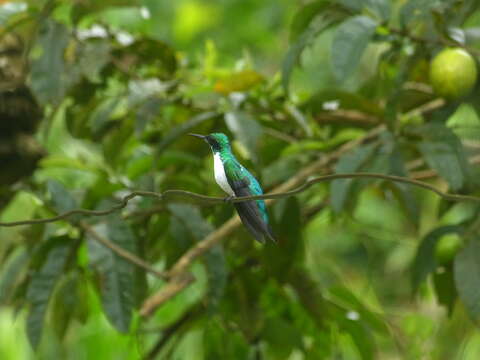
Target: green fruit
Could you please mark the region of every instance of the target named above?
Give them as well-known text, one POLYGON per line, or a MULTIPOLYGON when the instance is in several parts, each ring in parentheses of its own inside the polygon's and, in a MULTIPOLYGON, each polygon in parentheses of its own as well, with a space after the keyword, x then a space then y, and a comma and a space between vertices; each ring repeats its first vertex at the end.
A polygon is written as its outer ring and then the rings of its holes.
POLYGON ((463 241, 461 237, 457 234, 446 234, 439 239, 436 244, 435 251, 435 257, 438 263, 442 265, 451 262, 454 258, 456 254, 463 245, 463 241))
POLYGON ((464 96, 471 92, 476 83, 477 75, 477 69, 475 61, 468 52, 461 48, 448 48, 443 50, 435 56, 430 65, 430 81, 435 93, 443 97, 453 100, 464 96))

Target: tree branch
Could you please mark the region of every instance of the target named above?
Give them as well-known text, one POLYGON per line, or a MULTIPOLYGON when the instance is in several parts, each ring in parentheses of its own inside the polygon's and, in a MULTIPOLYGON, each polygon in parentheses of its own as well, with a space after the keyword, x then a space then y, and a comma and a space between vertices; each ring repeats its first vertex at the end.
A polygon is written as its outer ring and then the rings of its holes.
POLYGON ((140 311, 140 315, 145 317, 151 315, 154 310, 168 300, 173 297, 182 290, 194 281, 195 279, 192 274, 188 273, 184 273, 177 276, 164 286, 155 294, 151 296, 144 302, 140 311))
POLYGON ((156 359, 161 350, 174 334, 186 324, 196 318, 201 314, 202 306, 201 304, 197 304, 187 311, 176 321, 167 327, 162 330, 162 335, 152 348, 144 358, 144 360, 151 360, 156 359))
POLYGON ((158 271, 145 261, 134 254, 124 249, 112 242, 102 236, 95 231, 91 226, 84 222, 79 222, 78 226, 87 233, 95 240, 111 250, 117 255, 138 266, 151 273, 157 277, 163 279, 167 279, 167 275, 163 273, 158 271))
POLYGON ((332 111, 324 111, 316 115, 315 120, 323 124, 326 123, 333 123, 337 124, 341 122, 355 125, 359 127, 372 127, 379 124, 382 120, 378 117, 354 110, 349 110, 339 109, 332 111))

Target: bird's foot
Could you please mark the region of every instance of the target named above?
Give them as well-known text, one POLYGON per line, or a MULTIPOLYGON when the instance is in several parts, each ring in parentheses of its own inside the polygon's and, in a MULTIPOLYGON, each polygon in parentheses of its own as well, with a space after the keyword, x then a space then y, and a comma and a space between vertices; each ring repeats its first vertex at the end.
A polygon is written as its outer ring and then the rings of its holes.
POLYGON ((230 201, 236 196, 230 195, 228 196, 227 196, 222 200, 226 203, 232 202, 230 201))

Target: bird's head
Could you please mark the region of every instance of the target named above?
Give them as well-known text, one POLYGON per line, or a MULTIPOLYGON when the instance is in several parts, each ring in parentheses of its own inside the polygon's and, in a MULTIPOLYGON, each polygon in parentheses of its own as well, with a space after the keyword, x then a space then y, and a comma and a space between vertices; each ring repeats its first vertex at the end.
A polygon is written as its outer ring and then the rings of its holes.
POLYGON ((202 139, 208 143, 214 153, 220 152, 224 150, 228 150, 230 149, 230 145, 228 137, 225 134, 221 133, 212 133, 208 135, 202 135, 190 133, 189 135, 197 137, 202 139))

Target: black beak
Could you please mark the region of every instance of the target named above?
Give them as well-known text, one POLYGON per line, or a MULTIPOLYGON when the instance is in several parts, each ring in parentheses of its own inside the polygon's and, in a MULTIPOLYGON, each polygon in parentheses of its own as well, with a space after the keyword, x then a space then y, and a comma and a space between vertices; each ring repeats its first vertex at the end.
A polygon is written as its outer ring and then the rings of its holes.
POLYGON ((198 134, 190 133, 188 135, 200 138, 201 139, 205 139, 206 137, 206 136, 198 134))

